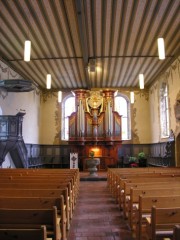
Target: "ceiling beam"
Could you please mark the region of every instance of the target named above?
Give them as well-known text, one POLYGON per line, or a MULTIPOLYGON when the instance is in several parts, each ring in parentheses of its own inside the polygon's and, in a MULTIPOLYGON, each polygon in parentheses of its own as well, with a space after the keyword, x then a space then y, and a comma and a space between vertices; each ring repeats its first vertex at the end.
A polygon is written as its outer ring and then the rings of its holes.
MULTIPOLYGON (((93 59, 104 59, 121 58, 159 58, 159 56, 157 55, 120 55, 122 56, 118 55, 120 56, 103 56, 89 57, 87 63, 85 62, 83 63, 87 64, 84 66, 87 67, 90 60, 93 59)), ((31 58, 31 61, 35 61, 52 60, 59 60, 76 59, 83 59, 83 61, 84 61, 84 57, 81 57, 76 56, 72 57, 51 57, 35 58, 31 58)), ((25 60, 22 58, 20 59, 9 59, 8 62, 23 61, 25 60)), ((166 55, 166 58, 173 58, 176 56, 172 55, 166 55)))
POLYGON ((80 38, 82 53, 84 65, 86 77, 87 87, 90 88, 91 88, 91 85, 88 70, 88 58, 89 60, 88 51, 88 40, 86 31, 85 16, 84 11, 84 7, 83 0, 75 0, 75 3, 77 15, 78 23, 80 38))

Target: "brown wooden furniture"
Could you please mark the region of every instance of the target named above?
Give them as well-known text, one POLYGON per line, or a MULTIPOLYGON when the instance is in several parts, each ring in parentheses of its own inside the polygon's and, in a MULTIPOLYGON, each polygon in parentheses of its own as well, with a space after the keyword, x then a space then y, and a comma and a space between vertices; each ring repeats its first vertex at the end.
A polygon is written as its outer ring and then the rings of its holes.
POLYGON ((38 228, 42 225, 45 225, 47 229, 47 234, 49 237, 53 237, 54 240, 60 240, 61 238, 60 228, 59 226, 57 214, 57 209, 58 208, 54 207, 51 209, 0 209, 0 229, 12 228, 17 229, 15 228, 26 229, 31 229, 38 228))
POLYGON ((57 209, 57 215, 59 223, 61 230, 62 240, 66 240, 67 239, 66 235, 67 227, 66 207, 67 207, 64 202, 64 198, 62 195, 60 198, 54 197, 31 197, 25 196, 27 197, 22 196, 16 197, 13 196, 9 197, 1 197, 0 195, 0 209, 51 209, 54 205, 57 209))
POLYGON ((46 240, 47 238, 46 226, 41 226, 40 228, 34 229, 25 229, 15 228, 17 229, 12 228, 0 229, 0 239, 5 240, 15 240, 13 239, 20 240, 46 240))
POLYGON ((180 224, 180 207, 164 208, 158 208, 154 206, 153 206, 151 210, 151 215, 150 219, 148 216, 146 219, 146 233, 147 239, 151 240, 155 240, 159 237, 163 238, 172 237, 174 228, 177 224, 180 224))
POLYGON ((145 226, 144 221, 145 223, 145 219, 148 215, 150 217, 151 212, 151 208, 154 206, 156 206, 156 208, 161 207, 161 208, 180 207, 180 195, 170 196, 144 196, 140 195, 139 198, 139 206, 137 210, 137 214, 135 215, 136 223, 137 223, 136 228, 136 235, 138 239, 143 239, 143 233, 145 230, 145 226))
POLYGON ((78 194, 79 188, 79 173, 78 169, 66 169, 68 170, 62 169, 0 169, 0 186, 1 190, 0 199, 0 209, 3 210, 2 207, 10 210, 21 209, 35 209, 44 210, 52 208, 55 205, 57 209, 57 218, 59 227, 59 231, 61 235, 62 240, 66 240, 66 230, 68 230, 70 226, 70 221, 75 205, 78 194))

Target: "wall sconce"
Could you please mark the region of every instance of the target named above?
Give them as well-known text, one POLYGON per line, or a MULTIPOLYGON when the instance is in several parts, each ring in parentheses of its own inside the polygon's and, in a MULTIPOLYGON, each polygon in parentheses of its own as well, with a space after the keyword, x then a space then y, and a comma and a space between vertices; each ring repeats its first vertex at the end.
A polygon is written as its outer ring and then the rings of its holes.
POLYGON ((25 41, 24 50, 24 61, 29 62, 30 61, 31 49, 31 41, 27 40, 25 41))
POLYGON ((130 101, 132 105, 134 102, 134 92, 130 92, 130 101))
POLYGON ((60 103, 62 100, 62 91, 58 91, 58 102, 60 103))
POLYGON ((159 59, 161 60, 165 59, 165 50, 164 39, 162 38, 158 38, 157 42, 158 40, 158 47, 159 59))
POLYGON ((46 85, 47 89, 51 89, 51 74, 47 74, 46 83, 46 85))
POLYGON ((144 75, 143 74, 139 74, 139 83, 140 89, 144 89, 144 75))

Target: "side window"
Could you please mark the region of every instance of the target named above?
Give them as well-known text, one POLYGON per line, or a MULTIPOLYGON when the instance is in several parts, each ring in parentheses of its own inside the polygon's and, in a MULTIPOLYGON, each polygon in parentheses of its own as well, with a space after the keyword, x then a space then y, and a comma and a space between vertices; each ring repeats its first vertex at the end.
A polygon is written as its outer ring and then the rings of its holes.
POLYGON ((75 96, 74 98, 71 94, 70 96, 68 96, 63 100, 62 105, 62 128, 61 133, 62 131, 61 138, 63 140, 68 140, 69 138, 69 121, 68 117, 74 112, 75 112, 75 96))
POLYGON ((121 116, 122 114, 122 140, 127 140, 131 138, 130 131, 130 104, 129 99, 121 95, 119 95, 115 97, 115 111, 117 111, 121 116))
POLYGON ((167 85, 168 84, 164 83, 161 85, 160 94, 160 119, 161 133, 161 137, 164 138, 168 137, 169 135, 169 112, 168 95, 168 90, 167 85))

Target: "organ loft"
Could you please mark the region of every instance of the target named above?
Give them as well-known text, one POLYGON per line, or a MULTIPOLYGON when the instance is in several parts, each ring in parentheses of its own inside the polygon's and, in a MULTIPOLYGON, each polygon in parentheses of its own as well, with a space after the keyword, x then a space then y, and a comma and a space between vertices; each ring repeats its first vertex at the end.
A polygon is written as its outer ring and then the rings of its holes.
POLYGON ((69 118, 69 144, 71 147, 71 152, 78 152, 79 158, 79 166, 81 170, 86 170, 85 160, 89 155, 92 150, 95 154, 94 156, 100 158, 99 170, 106 170, 108 166, 113 165, 117 163, 118 155, 118 151, 121 147, 122 140, 121 135, 121 116, 115 111, 114 106, 114 98, 115 90, 105 89, 107 90, 98 91, 78 90, 74 91, 75 96, 75 100, 76 110, 69 118))

